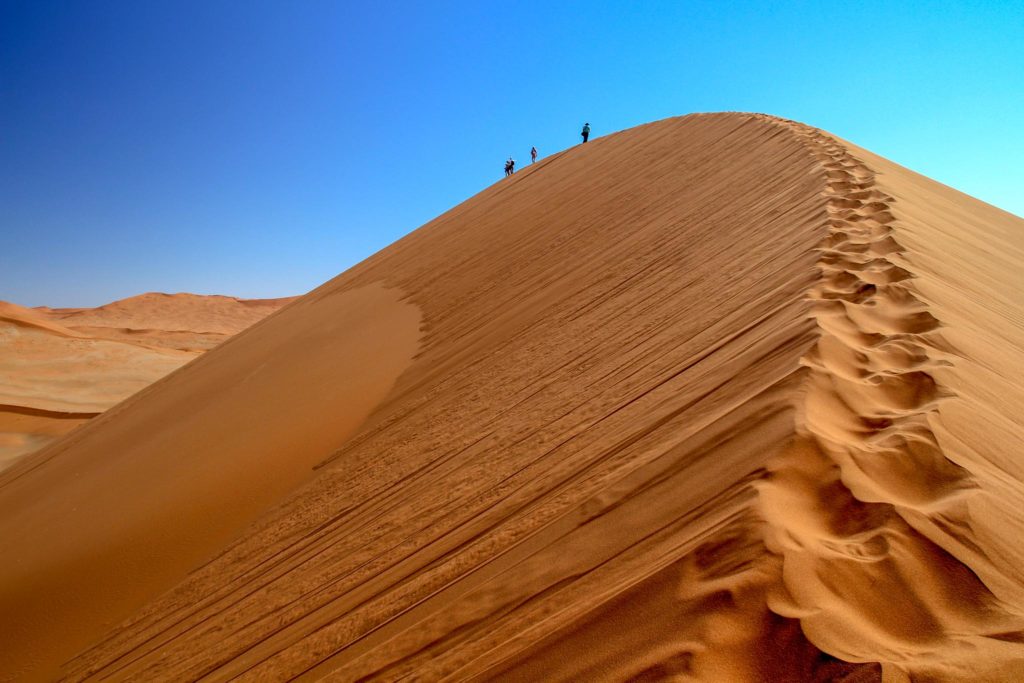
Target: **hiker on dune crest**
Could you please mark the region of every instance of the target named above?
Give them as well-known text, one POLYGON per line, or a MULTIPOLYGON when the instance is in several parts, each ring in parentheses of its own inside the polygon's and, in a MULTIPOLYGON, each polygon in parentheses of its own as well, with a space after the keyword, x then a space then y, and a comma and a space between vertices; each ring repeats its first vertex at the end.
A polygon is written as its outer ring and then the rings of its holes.
POLYGON ((590 132, 590 126, 589 122, 584 124, 581 133, 583 139, 583 143, 586 143, 588 141, 590 132))

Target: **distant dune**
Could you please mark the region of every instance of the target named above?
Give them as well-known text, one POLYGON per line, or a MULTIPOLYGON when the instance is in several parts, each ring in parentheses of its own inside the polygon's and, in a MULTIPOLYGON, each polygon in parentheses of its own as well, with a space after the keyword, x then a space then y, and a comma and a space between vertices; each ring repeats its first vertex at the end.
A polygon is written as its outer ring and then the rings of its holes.
POLYGON ((0 301, 0 469, 74 428, 293 300, 289 299, 247 300, 221 296, 148 293, 95 308, 69 309, 27 308, 0 301))
MULTIPOLYGON (((503 180, 0 475, 0 580, 0 669, 13 679, 208 680, 390 680, 1024 681, 1024 221, 808 126, 758 114, 704 114, 660 121, 578 145, 503 180)), ((121 320, 109 312, 45 319, 72 331, 121 320)))
POLYGON ((76 330, 111 339, 134 341, 161 347, 191 351, 201 351, 209 349, 294 300, 296 297, 272 299, 240 299, 226 296, 210 295, 147 293, 95 308, 75 309, 36 309, 49 319, 76 330))

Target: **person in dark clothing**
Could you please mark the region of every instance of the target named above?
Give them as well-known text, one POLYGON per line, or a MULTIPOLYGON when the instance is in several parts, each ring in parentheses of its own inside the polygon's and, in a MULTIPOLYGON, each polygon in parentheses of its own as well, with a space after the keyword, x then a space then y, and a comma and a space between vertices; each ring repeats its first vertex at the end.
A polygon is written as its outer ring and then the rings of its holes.
POLYGON ((581 135, 583 139, 583 143, 586 143, 588 140, 590 132, 590 125, 587 121, 584 125, 581 132, 581 135))
POLYGON ((531 163, 535 163, 538 155, 537 149, 534 145, 531 149, 531 163))
POLYGON ((505 164, 505 173, 506 177, 512 175, 514 172, 514 164, 515 164, 514 160, 510 157, 505 164))

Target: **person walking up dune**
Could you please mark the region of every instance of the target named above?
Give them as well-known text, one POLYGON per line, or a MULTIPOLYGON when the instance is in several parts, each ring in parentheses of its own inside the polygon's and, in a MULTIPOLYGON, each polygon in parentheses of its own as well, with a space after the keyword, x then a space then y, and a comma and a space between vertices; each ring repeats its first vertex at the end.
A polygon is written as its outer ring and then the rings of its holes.
POLYGON ((586 143, 588 141, 590 132, 590 126, 589 122, 584 124, 581 133, 583 139, 583 143, 586 143))
POLYGON ((505 165, 505 173, 506 177, 512 175, 514 172, 514 168, 515 162, 510 156, 505 165))
POLYGON ((535 146, 533 146, 530 151, 531 157, 531 163, 535 163, 537 158, 538 154, 537 150, 535 146))

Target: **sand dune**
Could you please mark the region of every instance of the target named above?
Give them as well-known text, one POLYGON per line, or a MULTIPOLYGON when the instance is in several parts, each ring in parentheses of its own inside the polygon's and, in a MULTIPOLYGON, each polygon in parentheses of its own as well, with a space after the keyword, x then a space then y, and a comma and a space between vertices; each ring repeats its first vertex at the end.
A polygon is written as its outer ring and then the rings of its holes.
POLYGON ((37 309, 49 319, 76 330, 105 338, 133 341, 175 349, 198 351, 209 349, 294 300, 294 297, 274 299, 241 299, 233 297, 210 295, 147 293, 95 308, 77 309, 43 308, 37 309))
POLYGON ((0 470, 28 452, 32 452, 131 395, 286 304, 293 299, 246 300, 220 296, 146 294, 92 309, 31 309, 0 301, 0 470))
POLYGON ((1017 680, 1024 676, 1023 514, 1024 372, 1024 222, 805 125, 759 115, 711 114, 670 119, 608 136, 555 155, 484 191, 269 318, 0 475, 0 543, 16 561, 0 565, 0 667, 9 677, 135 680, 311 679, 824 681, 1017 680))

